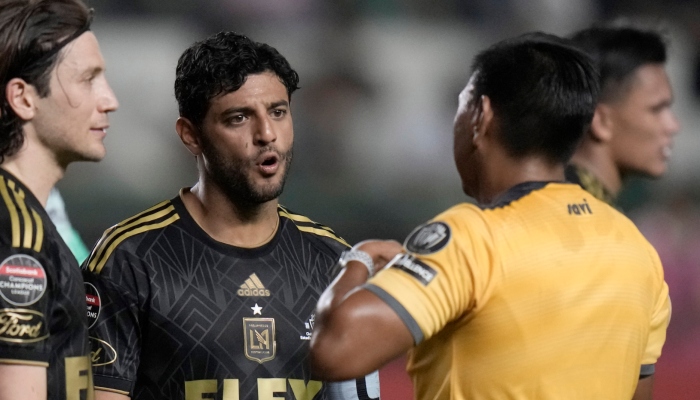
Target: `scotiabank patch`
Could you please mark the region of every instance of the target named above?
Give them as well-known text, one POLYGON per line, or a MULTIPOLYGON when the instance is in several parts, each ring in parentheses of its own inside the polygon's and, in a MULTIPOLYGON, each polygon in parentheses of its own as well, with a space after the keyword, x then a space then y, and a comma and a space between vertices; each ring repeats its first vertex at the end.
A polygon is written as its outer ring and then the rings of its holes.
POLYGON ((34 258, 27 255, 17 254, 6 258, 0 265, 0 295, 3 299, 11 304, 18 306, 25 306, 30 305, 36 302, 42 297, 46 290, 47 279, 45 271, 42 265, 34 258))
POLYGON ((435 277, 437 273, 434 269, 414 257, 410 255, 404 255, 392 265, 392 268, 397 268, 409 274, 415 278, 425 286, 427 286, 435 277))
POLYGON ((90 283, 86 282, 84 283, 86 295, 87 314, 88 324, 88 328, 91 328, 96 322, 99 316, 100 311, 101 307, 101 301, 100 296, 95 286, 90 283))

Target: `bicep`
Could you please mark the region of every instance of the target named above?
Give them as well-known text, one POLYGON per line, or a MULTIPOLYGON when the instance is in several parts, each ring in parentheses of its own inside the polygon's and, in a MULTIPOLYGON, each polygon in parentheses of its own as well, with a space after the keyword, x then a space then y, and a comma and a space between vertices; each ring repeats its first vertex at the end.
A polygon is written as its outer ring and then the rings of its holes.
POLYGON ((47 381, 46 368, 42 366, 16 365, 0 364, 0 400, 13 400, 17 399, 30 400, 43 400, 47 399, 47 381))
POLYGON ((313 344, 316 349, 312 356, 323 361, 323 365, 332 366, 333 376, 328 380, 337 380, 348 379, 365 375, 375 370, 402 354, 412 347, 414 342, 411 333, 397 313, 386 303, 372 292, 364 289, 360 289, 349 295, 334 311, 329 319, 317 329, 323 330, 322 340, 313 344))

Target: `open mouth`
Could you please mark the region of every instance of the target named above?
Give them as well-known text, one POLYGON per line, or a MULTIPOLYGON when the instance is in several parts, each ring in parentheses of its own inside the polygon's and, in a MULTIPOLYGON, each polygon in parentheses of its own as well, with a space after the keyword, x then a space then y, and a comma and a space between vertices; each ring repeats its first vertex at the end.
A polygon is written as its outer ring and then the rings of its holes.
POLYGON ((662 153, 665 158, 670 158, 672 154, 672 148, 669 146, 664 146, 662 150, 662 153))
POLYGON ((259 167, 263 174, 274 174, 277 170, 279 166, 279 156, 275 153, 269 153, 261 157, 259 164, 258 163, 259 167))

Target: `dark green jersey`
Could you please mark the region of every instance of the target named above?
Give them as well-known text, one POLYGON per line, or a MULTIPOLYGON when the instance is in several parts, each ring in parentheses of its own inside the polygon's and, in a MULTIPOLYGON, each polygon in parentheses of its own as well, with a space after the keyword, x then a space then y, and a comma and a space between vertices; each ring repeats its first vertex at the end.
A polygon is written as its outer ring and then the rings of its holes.
MULTIPOLYGON (((107 230, 84 265, 89 274, 88 306, 93 318, 91 330, 96 387, 129 395, 136 399, 262 399, 266 398, 309 399, 328 398, 333 388, 311 378, 307 363, 308 345, 314 325, 314 310, 320 294, 330 284, 338 256, 348 246, 332 230, 279 206, 279 227, 271 242, 254 249, 236 248, 211 239, 193 220, 179 197, 159 204, 107 230)), ((351 382, 353 395, 341 397, 346 399, 369 398, 364 388, 365 380, 351 382)), ((375 373, 369 384, 378 398, 378 377, 375 373)))

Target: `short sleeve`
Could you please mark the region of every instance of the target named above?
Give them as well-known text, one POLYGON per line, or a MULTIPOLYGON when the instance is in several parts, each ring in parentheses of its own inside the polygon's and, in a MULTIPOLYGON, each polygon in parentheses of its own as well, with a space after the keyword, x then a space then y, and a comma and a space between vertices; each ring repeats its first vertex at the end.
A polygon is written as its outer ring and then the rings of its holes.
POLYGON ((429 338, 443 328, 448 323, 466 315, 473 309, 483 295, 491 277, 492 264, 489 260, 489 247, 485 238, 484 226, 477 213, 467 209, 466 212, 457 210, 447 212, 434 220, 415 229, 404 242, 405 252, 391 267, 384 270, 367 283, 366 289, 380 297, 399 315, 411 332, 417 344, 429 338))
POLYGON ((51 350, 49 339, 51 311, 51 297, 56 289, 54 268, 49 259, 42 254, 28 249, 11 247, 9 243, 0 243, 0 363, 4 363, 47 366, 51 350))
MULTIPOLYGON (((83 269, 83 275, 86 287, 90 343, 93 356, 93 370, 95 389, 105 390, 127 395, 132 393, 140 360, 141 348, 141 329, 139 323, 139 288, 133 272, 138 266, 138 259, 117 248, 106 261, 98 273, 83 269)), ((89 265, 90 257, 83 266, 89 265)))
POLYGON ((642 360, 642 365, 647 365, 654 364, 660 356, 662 348, 666 339, 666 333, 671 317, 671 303, 668 286, 664 280, 663 271, 661 263, 655 250, 650 249, 654 262, 657 280, 656 285, 656 298, 651 317, 649 334, 647 344, 642 360))

